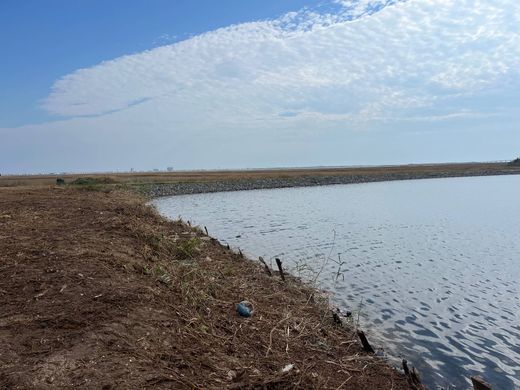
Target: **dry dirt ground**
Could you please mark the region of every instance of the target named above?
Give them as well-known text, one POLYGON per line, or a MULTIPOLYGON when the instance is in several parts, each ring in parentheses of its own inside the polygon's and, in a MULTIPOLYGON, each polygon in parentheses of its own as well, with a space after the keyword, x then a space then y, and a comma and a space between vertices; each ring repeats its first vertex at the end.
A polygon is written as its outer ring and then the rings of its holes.
POLYGON ((101 389, 173 388, 178 389, 287 389, 291 388, 356 389, 410 389, 406 378, 377 357, 363 352, 353 331, 334 324, 326 301, 316 291, 290 278, 284 284, 277 275, 268 276, 259 264, 242 258, 194 228, 164 219, 134 195, 115 191, 87 191, 65 188, 0 188, 0 389, 50 389, 75 387, 101 389), (234 305, 245 298, 253 303, 255 311, 251 319, 238 316, 234 305), (291 363, 293 369, 281 370, 291 363))

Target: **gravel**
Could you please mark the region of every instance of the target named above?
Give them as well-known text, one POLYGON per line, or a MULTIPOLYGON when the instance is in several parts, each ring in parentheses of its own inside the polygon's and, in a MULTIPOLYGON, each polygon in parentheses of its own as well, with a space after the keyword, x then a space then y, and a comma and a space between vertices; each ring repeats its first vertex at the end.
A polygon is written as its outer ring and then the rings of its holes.
POLYGON ((480 171, 460 172, 396 173, 390 173, 363 175, 308 176, 285 178, 236 179, 230 180, 191 182, 165 183, 148 183, 140 189, 145 195, 153 198, 167 196, 190 194, 263 189, 316 186, 359 183, 400 180, 476 176, 501 175, 519 173, 505 170, 502 172, 494 170, 493 171, 481 170, 480 171))

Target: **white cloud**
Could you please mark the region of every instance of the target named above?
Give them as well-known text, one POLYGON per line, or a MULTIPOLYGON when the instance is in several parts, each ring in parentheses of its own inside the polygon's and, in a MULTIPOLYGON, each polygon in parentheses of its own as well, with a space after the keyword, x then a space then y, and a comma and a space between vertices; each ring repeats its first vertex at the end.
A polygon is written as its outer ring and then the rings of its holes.
POLYGON ((350 18, 357 18, 375 13, 387 6, 406 0, 335 0, 335 3, 341 5, 342 9, 341 14, 346 16, 350 18))
MULTIPOLYGON (((279 122, 280 114, 287 111, 320 113, 323 120, 349 117, 353 120, 366 121, 397 111, 430 106, 440 99, 456 98, 460 94, 481 92, 513 74, 517 77, 520 63, 519 6, 516 1, 461 1, 429 0, 401 2, 386 0, 342 0, 343 11, 336 14, 317 14, 310 11, 288 14, 277 20, 241 24, 206 33, 182 42, 105 62, 91 68, 78 70, 56 82, 43 107, 53 114, 67 116, 100 115, 145 104, 151 115, 162 106, 168 106, 170 120, 198 124, 201 120, 216 125, 256 126, 261 122, 279 122), (352 14, 359 18, 350 21, 352 14)), ((300 115, 283 119, 295 122, 300 115)))

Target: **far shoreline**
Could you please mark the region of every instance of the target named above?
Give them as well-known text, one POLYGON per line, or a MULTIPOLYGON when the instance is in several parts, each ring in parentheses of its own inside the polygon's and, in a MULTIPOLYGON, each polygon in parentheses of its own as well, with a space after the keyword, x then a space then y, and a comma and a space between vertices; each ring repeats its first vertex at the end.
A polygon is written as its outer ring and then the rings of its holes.
POLYGON ((100 187, 125 188, 137 191, 149 198, 155 198, 178 195, 249 190, 351 184, 402 180, 507 175, 520 174, 520 167, 517 163, 497 162, 422 164, 387 166, 294 168, 257 169, 201 171, 137 172, 115 173, 98 173, 0 176, 0 187, 41 186, 68 185, 82 187, 100 187))
POLYGON ((139 192, 150 198, 157 198, 171 196, 221 192, 241 191, 265 189, 272 189, 339 185, 397 181, 465 177, 499 176, 520 174, 520 167, 502 166, 485 167, 479 166, 465 167, 457 171, 452 165, 442 170, 439 165, 433 166, 429 169, 418 170, 414 169, 407 170, 405 166, 401 166, 397 169, 382 167, 377 170, 369 170, 361 168, 352 169, 348 172, 328 172, 324 174, 319 171, 300 170, 300 175, 282 176, 277 177, 268 175, 264 177, 220 178, 216 180, 206 180, 156 183, 152 182, 135 184, 139 192))

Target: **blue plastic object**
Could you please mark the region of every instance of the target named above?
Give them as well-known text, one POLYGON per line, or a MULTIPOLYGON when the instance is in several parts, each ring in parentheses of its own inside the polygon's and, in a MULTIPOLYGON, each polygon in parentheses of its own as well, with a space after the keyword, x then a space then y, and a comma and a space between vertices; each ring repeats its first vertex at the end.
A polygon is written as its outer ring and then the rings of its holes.
POLYGON ((239 303, 238 303, 236 307, 237 311, 240 316, 247 317, 251 317, 253 312, 252 305, 247 301, 243 301, 239 303))

